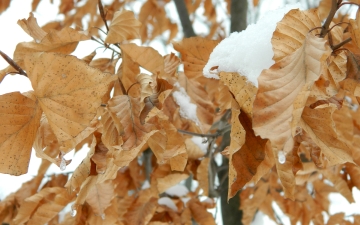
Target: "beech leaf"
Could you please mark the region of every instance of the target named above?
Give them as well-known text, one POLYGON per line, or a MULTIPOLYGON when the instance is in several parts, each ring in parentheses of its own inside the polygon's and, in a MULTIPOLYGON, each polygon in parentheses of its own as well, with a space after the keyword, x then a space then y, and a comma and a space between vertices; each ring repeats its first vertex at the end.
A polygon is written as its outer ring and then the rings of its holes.
POLYGON ((115 12, 114 16, 110 25, 108 34, 105 40, 105 43, 120 43, 126 40, 130 40, 133 39, 140 38, 139 30, 141 26, 141 24, 135 17, 133 11, 124 10, 122 11, 115 12))
POLYGON ((37 98, 41 107, 48 119, 49 123, 59 142, 62 146, 62 151, 65 153, 69 151, 81 140, 85 139, 92 131, 85 130, 90 124, 94 118, 101 103, 101 97, 107 92, 109 83, 117 78, 109 74, 103 73, 98 70, 88 66, 87 64, 73 56, 67 56, 55 53, 35 53, 25 59, 26 68, 37 98), (88 96, 84 100, 82 96, 88 96))
POLYGON ((203 69, 208 61, 210 55, 215 46, 219 43, 219 41, 211 40, 199 37, 193 37, 189 38, 185 38, 180 42, 173 42, 174 49, 181 53, 181 59, 184 65, 185 75, 190 79, 194 79, 200 82, 205 82, 206 79, 203 75, 203 69))
POLYGON ((27 173, 30 159, 31 148, 35 138, 37 130, 40 124, 40 120, 42 112, 38 100, 33 98, 31 99, 17 92, 5 94, 0 96, 0 103, 2 106, 0 112, 3 118, 0 122, 0 172, 15 175, 19 175, 27 173))

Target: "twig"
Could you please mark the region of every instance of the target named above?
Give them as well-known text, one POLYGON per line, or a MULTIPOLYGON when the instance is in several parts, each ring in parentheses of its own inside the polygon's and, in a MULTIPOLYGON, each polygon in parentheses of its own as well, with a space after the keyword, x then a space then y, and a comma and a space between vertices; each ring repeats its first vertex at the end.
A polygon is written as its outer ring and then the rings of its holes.
MULTIPOLYGON (((91 39, 92 40, 98 43, 104 47, 104 48, 112 50, 114 52, 115 52, 121 56, 121 53, 118 51, 114 49, 108 45, 104 43, 101 39, 99 40, 92 36, 91 39)), ((115 46, 119 47, 116 45, 115 45, 115 46)))
POLYGON ((184 36, 187 38, 196 36, 196 35, 193 29, 186 6, 184 0, 174 0, 175 5, 181 22, 181 24, 183 28, 184 36))
POLYGON ((328 16, 323 26, 322 25, 322 29, 320 33, 320 37, 323 38, 328 32, 329 26, 338 8, 337 0, 332 0, 332 6, 328 16))
POLYGON ((203 137, 215 138, 219 136, 221 134, 218 132, 211 134, 204 134, 196 133, 184 130, 178 129, 178 132, 181 133, 194 136, 203 137))
POLYGON ((4 60, 8 62, 9 64, 10 65, 19 72, 19 74, 23 75, 27 77, 28 77, 26 73, 19 65, 3 52, 1 51, 0 50, 0 54, 4 59, 4 60))
POLYGON ((332 46, 332 50, 334 51, 341 47, 352 40, 352 38, 350 37, 340 43, 334 46, 332 46))
POLYGON ((104 11, 103 6, 101 2, 101 0, 98 0, 98 6, 100 13, 102 19, 106 27, 108 33, 109 32, 109 28, 107 24, 104 11))

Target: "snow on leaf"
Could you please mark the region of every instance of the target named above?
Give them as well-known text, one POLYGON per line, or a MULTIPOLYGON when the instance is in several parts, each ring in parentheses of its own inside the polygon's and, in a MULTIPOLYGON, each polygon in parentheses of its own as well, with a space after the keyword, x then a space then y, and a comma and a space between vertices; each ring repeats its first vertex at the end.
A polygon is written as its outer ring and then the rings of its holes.
POLYGON ((105 40, 105 43, 120 43, 126 40, 137 39, 135 38, 140 38, 139 31, 141 24, 135 17, 133 11, 124 10, 122 11, 115 12, 115 13, 109 28, 109 31, 105 40))
POLYGON ((199 37, 192 37, 190 38, 186 38, 179 42, 173 42, 174 49, 181 53, 181 59, 184 65, 185 75, 190 79, 194 79, 200 82, 206 81, 206 79, 203 75, 203 69, 206 64, 213 49, 220 41, 210 40, 199 37))
POLYGON ((26 198, 24 202, 21 206, 13 222, 20 225, 25 223, 29 225, 44 224, 48 223, 55 216, 71 201, 72 197, 67 192, 65 188, 59 187, 49 187, 41 190, 41 191, 30 197, 26 198))
POLYGON ((40 120, 42 112, 40 107, 38 106, 39 102, 33 98, 31 99, 17 92, 5 94, 0 96, 0 102, 1 106, 0 111, 2 118, 0 122, 0 172, 15 175, 19 175, 27 173, 30 159, 31 149, 38 128, 40 124, 40 120))
POLYGON ((298 9, 294 9, 289 11, 280 22, 278 22, 271 41, 274 53, 273 61, 278 62, 283 58, 289 55, 294 52, 302 46, 305 39, 309 31, 313 28, 321 26, 321 22, 318 16, 316 9, 302 11, 298 9))
POLYGON ((116 77, 109 74, 103 73, 89 66, 85 63, 75 57, 71 56, 54 53, 36 53, 29 56, 25 59, 26 68, 37 98, 41 107, 48 119, 49 123, 59 142, 62 146, 62 151, 66 153, 72 149, 78 143, 94 131, 92 130, 87 130, 95 116, 101 103, 101 97, 107 92, 109 83, 115 79, 116 77), (87 96, 84 100, 83 96, 87 96))

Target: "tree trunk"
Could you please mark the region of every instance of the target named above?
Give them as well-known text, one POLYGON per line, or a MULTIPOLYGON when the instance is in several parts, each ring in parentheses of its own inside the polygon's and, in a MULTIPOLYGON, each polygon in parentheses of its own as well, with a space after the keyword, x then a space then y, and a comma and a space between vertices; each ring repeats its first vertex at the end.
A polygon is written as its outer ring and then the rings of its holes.
POLYGON ((189 17, 188 11, 185 4, 184 0, 174 0, 179 17, 183 28, 184 36, 187 38, 196 36, 196 35, 193 29, 192 24, 189 17))
POLYGON ((230 32, 241 31, 246 29, 247 25, 247 12, 248 4, 247 0, 231 0, 231 23, 230 32))

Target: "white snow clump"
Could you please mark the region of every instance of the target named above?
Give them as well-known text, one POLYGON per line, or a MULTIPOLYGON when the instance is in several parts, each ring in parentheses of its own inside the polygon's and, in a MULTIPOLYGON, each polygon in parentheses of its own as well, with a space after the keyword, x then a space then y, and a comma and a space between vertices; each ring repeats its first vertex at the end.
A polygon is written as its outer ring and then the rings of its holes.
POLYGON ((252 24, 247 27, 247 29, 241 32, 233 32, 230 36, 219 43, 214 49, 210 56, 209 60, 203 70, 204 77, 219 79, 217 74, 210 71, 213 66, 218 66, 217 70, 220 71, 233 72, 237 72, 247 77, 249 81, 258 87, 257 79, 263 69, 269 68, 274 62, 272 59, 274 53, 273 52, 271 42, 272 35, 276 28, 277 23, 283 18, 286 13, 292 9, 301 8, 300 3, 287 5, 285 7, 275 10, 266 12, 256 24, 252 24))

